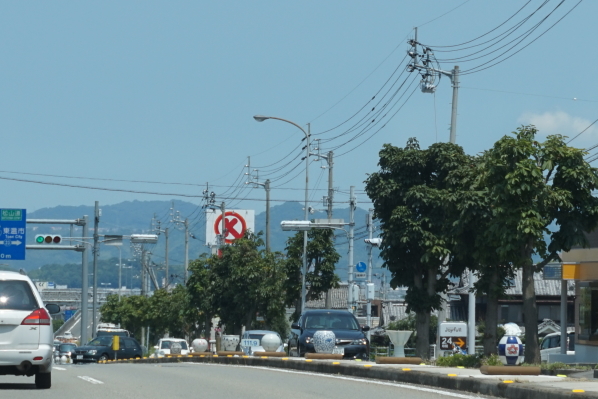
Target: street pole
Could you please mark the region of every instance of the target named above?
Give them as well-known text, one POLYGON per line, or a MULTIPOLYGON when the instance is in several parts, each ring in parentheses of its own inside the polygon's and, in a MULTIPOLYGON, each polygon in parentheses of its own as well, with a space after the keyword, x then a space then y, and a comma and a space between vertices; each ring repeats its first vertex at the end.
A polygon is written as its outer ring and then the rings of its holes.
POLYGON ((98 294, 97 290, 98 280, 97 265, 99 253, 99 236, 98 232, 100 215, 99 202, 95 201, 94 233, 93 240, 94 241, 93 248, 93 289, 92 322, 92 337, 95 337, 96 333, 97 324, 98 298, 98 294))
POLYGON ((188 218, 186 218, 184 222, 185 238, 185 244, 184 275, 184 284, 186 287, 186 284, 188 280, 188 276, 189 254, 189 225, 188 218))
MULTIPOLYGON (((80 345, 85 345, 88 341, 89 334, 88 333, 88 286, 89 282, 88 269, 88 247, 85 243, 83 246, 82 259, 82 270, 81 315, 81 326, 80 345)), ((86 214, 83 218, 82 234, 83 242, 86 243, 88 235, 88 217, 86 214)))
POLYGON ((267 179, 264 184, 264 186, 266 193, 266 251, 270 251, 271 242, 270 231, 270 181, 271 180, 267 179))
MULTIPOLYGON (((305 309, 306 301, 306 285, 307 263, 307 253, 308 231, 304 231, 303 256, 302 279, 301 307, 301 313, 303 313, 305 309)), ((306 135, 306 154, 305 158, 306 162, 305 194, 304 213, 304 220, 308 221, 309 214, 308 207, 309 169, 309 162, 310 140, 310 124, 307 124, 308 128, 308 131, 306 135)))
POLYGON ((354 186, 350 186, 350 195, 349 206, 350 210, 349 233, 349 258, 348 287, 349 311, 353 312, 353 308, 355 300, 353 297, 353 269, 354 265, 353 254, 354 228, 354 215, 355 205, 354 190, 354 186))
POLYGON ((118 246, 119 254, 119 301, 121 300, 122 292, 122 259, 121 248, 122 247, 118 246))
POLYGON ((222 215, 221 222, 221 231, 220 248, 221 254, 222 256, 222 251, 226 242, 225 220, 226 209, 224 200, 221 204, 221 217, 222 215))
POLYGON ((452 71, 451 76, 451 80, 453 89, 452 100, 451 124, 450 133, 450 143, 456 143, 457 114, 458 99, 459 79, 459 66, 455 65, 452 71))
POLYGON ((328 194, 327 209, 327 213, 328 219, 332 219, 333 213, 333 198, 334 194, 333 185, 333 153, 331 150, 328 154, 327 161, 329 169, 328 178, 328 194))
POLYGON ((165 280, 164 285, 167 290, 168 290, 169 282, 169 228, 165 228, 164 232, 165 236, 165 280))
MULTIPOLYGON (((368 284, 372 282, 372 278, 373 258, 372 260, 373 245, 370 244, 368 250, 368 271, 367 282, 368 284)), ((367 224, 369 235, 370 241, 373 237, 373 209, 369 209, 367 216, 367 224)), ((367 325, 371 327, 371 299, 366 294, 367 300, 367 325)), ((370 337, 370 332, 368 329, 367 335, 369 341, 370 337)))
POLYGON ((560 324, 561 328, 561 344, 560 353, 566 356, 568 348, 568 344, 567 337, 568 337, 567 330, 567 286, 568 280, 561 280, 561 305, 560 314, 561 320, 560 324))

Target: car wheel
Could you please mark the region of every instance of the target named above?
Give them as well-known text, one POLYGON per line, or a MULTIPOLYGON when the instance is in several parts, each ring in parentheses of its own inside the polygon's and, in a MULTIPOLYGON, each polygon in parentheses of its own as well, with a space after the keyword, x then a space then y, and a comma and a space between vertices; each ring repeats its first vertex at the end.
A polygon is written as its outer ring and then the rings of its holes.
POLYGON ((49 389, 51 386, 51 373, 36 373, 35 376, 35 384, 37 389, 49 389))
POLYGON ((107 354, 103 354, 99 357, 98 361, 104 361, 108 360, 108 356, 107 354))

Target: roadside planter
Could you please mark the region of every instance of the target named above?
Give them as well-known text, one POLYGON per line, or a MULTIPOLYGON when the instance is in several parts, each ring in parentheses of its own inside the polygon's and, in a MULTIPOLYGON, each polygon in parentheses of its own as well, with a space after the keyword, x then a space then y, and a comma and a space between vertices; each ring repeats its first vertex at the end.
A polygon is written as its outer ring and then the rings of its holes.
POLYGON ((393 357, 405 357, 404 346, 407 342, 413 332, 411 331, 390 330, 386 330, 387 335, 393 344, 394 348, 393 357))
POLYGON ((236 351, 236 349, 240 341, 240 337, 237 335, 223 335, 221 341, 221 345, 225 351, 236 351))
POLYGON ((280 339, 277 335, 273 334, 265 334, 261 339, 261 345, 265 352, 276 352, 276 350, 280 347, 281 343, 280 339))

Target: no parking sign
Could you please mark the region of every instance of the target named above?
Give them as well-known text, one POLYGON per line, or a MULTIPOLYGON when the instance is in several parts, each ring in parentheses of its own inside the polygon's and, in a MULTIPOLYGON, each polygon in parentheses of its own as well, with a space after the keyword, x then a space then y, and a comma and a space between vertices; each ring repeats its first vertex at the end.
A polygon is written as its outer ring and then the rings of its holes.
MULTIPOLYGON (((225 242, 229 244, 242 237, 248 231, 254 231, 254 210, 229 210, 231 211, 226 211, 224 220, 226 233, 225 238, 225 242)), ((206 220, 206 245, 218 245, 218 237, 221 233, 222 223, 222 212, 218 210, 208 210, 206 220)))

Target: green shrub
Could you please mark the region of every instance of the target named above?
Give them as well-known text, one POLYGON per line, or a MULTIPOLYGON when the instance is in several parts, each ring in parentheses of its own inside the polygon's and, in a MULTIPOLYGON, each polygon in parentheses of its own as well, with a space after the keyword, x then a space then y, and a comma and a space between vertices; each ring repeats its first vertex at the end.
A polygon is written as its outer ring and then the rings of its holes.
POLYGON ((482 365, 493 366, 503 366, 503 364, 497 354, 493 354, 489 356, 481 359, 481 363, 482 365))
POLYGON ((444 357, 438 358, 436 362, 436 366, 447 367, 458 367, 460 366, 468 368, 479 368, 481 364, 481 357, 477 355, 471 355, 453 354, 455 355, 444 357))

